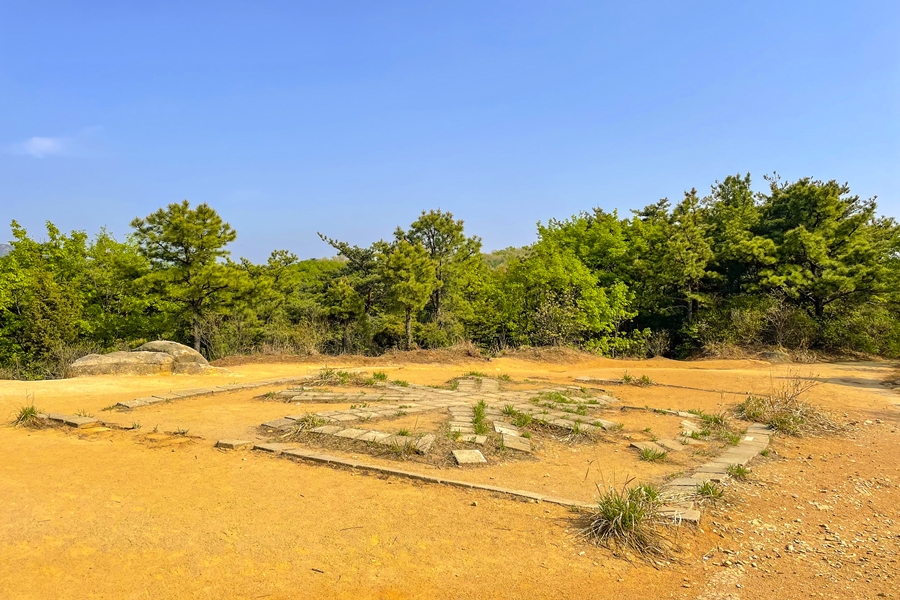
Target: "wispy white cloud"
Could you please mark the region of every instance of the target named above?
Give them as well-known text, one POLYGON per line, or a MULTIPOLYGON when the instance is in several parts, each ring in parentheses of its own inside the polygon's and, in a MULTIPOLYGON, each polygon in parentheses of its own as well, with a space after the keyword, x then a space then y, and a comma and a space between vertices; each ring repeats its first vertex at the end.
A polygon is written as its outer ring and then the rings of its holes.
POLYGON ((30 156, 41 159, 52 156, 81 156, 87 154, 95 154, 98 150, 97 145, 98 141, 97 137, 101 131, 101 127, 87 127, 72 137, 63 137, 35 136, 23 141, 8 146, 8 150, 14 154, 30 156))
POLYGON ((28 155, 38 158, 44 158, 49 156, 62 154, 65 150, 68 142, 68 138, 34 136, 23 142, 14 145, 13 149, 16 153, 28 155))

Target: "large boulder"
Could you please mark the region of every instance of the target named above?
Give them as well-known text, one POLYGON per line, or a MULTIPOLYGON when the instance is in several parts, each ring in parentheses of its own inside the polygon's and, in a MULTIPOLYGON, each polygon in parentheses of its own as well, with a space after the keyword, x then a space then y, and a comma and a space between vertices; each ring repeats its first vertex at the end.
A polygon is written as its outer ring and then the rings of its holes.
POLYGON ((70 372, 74 376, 118 374, 131 375, 182 374, 201 374, 221 370, 209 365, 207 360, 197 351, 187 346, 175 342, 160 340, 147 343, 130 352, 115 352, 103 355, 91 354, 75 361, 70 367, 70 372))
POLYGON ((106 355, 90 354, 75 361, 70 367, 70 371, 73 376, 101 375, 110 374, 137 375, 149 375, 168 374, 172 373, 176 360, 169 354, 154 352, 113 352, 106 355))
POLYGON ((169 354, 175 359, 176 364, 195 363, 208 366, 208 361, 198 352, 192 348, 176 342, 161 340, 146 343, 135 349, 135 352, 156 352, 169 354))

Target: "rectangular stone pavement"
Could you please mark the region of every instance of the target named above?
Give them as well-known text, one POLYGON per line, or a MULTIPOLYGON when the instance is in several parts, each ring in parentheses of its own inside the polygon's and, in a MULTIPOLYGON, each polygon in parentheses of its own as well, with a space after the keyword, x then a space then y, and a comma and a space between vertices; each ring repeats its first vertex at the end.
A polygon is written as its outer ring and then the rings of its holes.
POLYGON ((361 441, 370 442, 379 442, 391 436, 391 434, 382 432, 374 431, 369 431, 364 434, 354 438, 361 441))
POLYGON ((532 449, 530 440, 516 435, 510 435, 502 434, 502 442, 505 447, 511 449, 523 452, 531 453, 532 449))
POLYGON ((678 441, 669 439, 663 439, 661 440, 657 440, 655 443, 663 448, 668 451, 677 452, 683 451, 687 446, 678 441))
POLYGON ((252 442, 246 440, 224 439, 220 440, 216 443, 216 447, 220 448, 231 449, 236 449, 245 448, 250 446, 252 442))
POLYGON ((659 445, 653 442, 632 442, 630 446, 639 450, 651 450, 657 452, 665 453, 668 451, 659 445))
POLYGON ((471 434, 467 434, 460 436, 459 441, 470 443, 474 443, 479 445, 483 445, 487 440, 487 436, 471 434))
POLYGON ((455 459, 459 465, 468 464, 474 464, 485 463, 487 462, 482 453, 478 450, 453 450, 452 453, 455 459))
POLYGON ((277 430, 283 430, 288 429, 297 425, 295 421, 291 419, 283 418, 279 418, 262 423, 261 426, 264 427, 277 430))
POLYGON ((312 429, 309 431, 316 433, 328 435, 332 435, 344 429, 343 427, 334 425, 324 425, 312 429))
POLYGON ((277 455, 284 451, 292 448, 292 446, 288 444, 280 443, 264 443, 260 444, 255 444, 252 449, 256 450, 272 453, 277 455))
POLYGON ((352 428, 348 428, 340 431, 334 434, 337 437, 352 439, 355 439, 362 435, 369 433, 365 430, 352 428))
POLYGON ((511 436, 518 436, 522 433, 518 428, 514 426, 504 422, 495 420, 493 423, 495 432, 502 434, 507 434, 511 436))
POLYGON ((92 417, 76 416, 69 415, 62 421, 65 425, 76 428, 82 428, 99 423, 98 419, 92 417))

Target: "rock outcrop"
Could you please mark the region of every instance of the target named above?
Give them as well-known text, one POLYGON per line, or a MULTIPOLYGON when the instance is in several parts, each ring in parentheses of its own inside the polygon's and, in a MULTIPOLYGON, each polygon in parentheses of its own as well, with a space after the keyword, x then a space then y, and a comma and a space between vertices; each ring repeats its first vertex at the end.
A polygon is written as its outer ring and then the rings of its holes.
POLYGON ((196 350, 176 342, 160 340, 147 343, 130 352, 114 352, 107 354, 91 354, 77 360, 69 367, 73 376, 105 375, 110 374, 135 375, 182 374, 200 374, 219 370, 209 365, 207 360, 196 350))

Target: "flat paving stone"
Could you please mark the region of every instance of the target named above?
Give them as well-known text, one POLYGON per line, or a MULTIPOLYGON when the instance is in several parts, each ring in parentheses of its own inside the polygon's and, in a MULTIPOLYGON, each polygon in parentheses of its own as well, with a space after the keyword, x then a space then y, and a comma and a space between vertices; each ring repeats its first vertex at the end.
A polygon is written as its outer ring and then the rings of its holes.
POLYGON ((595 426, 599 426, 605 430, 614 430, 619 428, 619 424, 611 421, 600 419, 596 419, 592 422, 595 426))
POLYGON ((653 442, 632 442, 629 447, 635 448, 639 450, 650 450, 663 453, 667 452, 665 448, 653 442))
POLYGON ((701 515, 700 511, 696 509, 686 509, 671 507, 663 507, 658 511, 661 516, 667 517, 686 522, 696 523, 700 521, 701 515))
POLYGON ((475 433, 475 428, 469 425, 451 425, 449 430, 453 433, 475 433))
POLYGON ((436 439, 435 435, 431 434, 426 434, 417 439, 415 446, 416 450, 421 453, 426 453, 430 450, 436 439))
POLYGON ((148 403, 141 400, 134 399, 136 400, 125 401, 117 403, 116 406, 128 409, 138 408, 139 407, 148 405, 148 403))
POLYGON ((483 445, 487 440, 487 436, 481 435, 469 434, 460 436, 459 440, 465 442, 470 443, 474 443, 479 445, 483 445))
POLYGON ((284 418, 279 418, 262 423, 261 426, 268 428, 275 429, 279 430, 296 426, 296 422, 292 419, 284 418))
POLYGON ((365 430, 352 428, 346 428, 334 434, 337 437, 345 438, 350 439, 355 439, 364 434, 369 433, 365 430))
POLYGON ((497 421, 493 422, 495 432, 505 435, 514 436, 518 436, 522 433, 518 428, 512 425, 503 422, 497 421))
POLYGON ((692 421, 686 420, 682 420, 681 423, 682 429, 688 432, 698 432, 702 431, 702 427, 697 423, 692 421))
POLYGON ((344 429, 343 427, 334 425, 324 425, 309 430, 314 433, 329 435, 332 435, 344 429))
POLYGON ((532 449, 530 440, 516 435, 510 435, 502 434, 502 439, 503 445, 507 448, 523 452, 531 453, 532 449))
POLYGON ((237 449, 244 448, 250 446, 252 442, 245 440, 228 439, 219 440, 216 444, 216 447, 220 448, 231 449, 237 449))
POLYGON ((359 419, 355 415, 343 413, 344 414, 338 413, 339 414, 334 414, 330 416, 331 419, 337 421, 341 422, 354 421, 359 419))
POLYGON ((670 481, 666 483, 664 487, 668 488, 687 487, 695 488, 702 484, 701 480, 690 477, 682 477, 670 481))
POLYGON ((71 415, 62 420, 65 425, 76 428, 82 428, 99 423, 98 419, 91 417, 87 417, 71 415))
POLYGON ((487 462, 485 458, 481 452, 477 450, 453 450, 452 453, 455 459, 459 465, 485 463, 487 462))
POLYGON ((718 463, 707 463, 694 469, 695 473, 711 473, 726 474, 727 470, 730 465, 726 464, 718 463))
POLYGON ((263 451, 275 454, 279 454, 285 450, 291 449, 293 447, 291 445, 283 443, 264 443, 260 444, 255 444, 252 449, 256 450, 263 451))
POLYGON ((667 439, 663 439, 661 440, 657 440, 656 444, 660 446, 669 451, 678 452, 682 451, 687 447, 683 444, 675 440, 667 439))
POLYGON ((368 431, 368 432, 355 438, 356 439, 361 441, 372 442, 378 442, 391 436, 391 434, 383 432, 375 431, 368 431))

